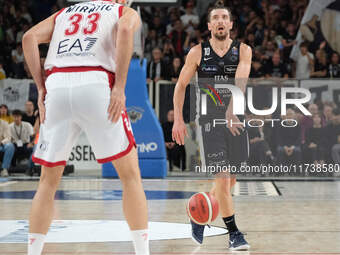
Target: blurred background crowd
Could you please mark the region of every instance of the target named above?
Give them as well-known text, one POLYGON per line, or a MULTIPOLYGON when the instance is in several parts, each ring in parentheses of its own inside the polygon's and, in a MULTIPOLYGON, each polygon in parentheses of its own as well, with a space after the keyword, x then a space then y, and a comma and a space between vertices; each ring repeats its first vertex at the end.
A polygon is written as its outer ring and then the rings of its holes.
MULTIPOLYGON (((322 37, 318 37, 320 22, 316 16, 306 23, 300 24, 309 2, 308 0, 218 0, 231 8, 234 25, 230 35, 232 39, 236 39, 248 44, 253 50, 253 57, 251 73, 251 78, 296 78, 300 79, 317 78, 340 78, 340 65, 339 54, 333 51, 322 37), (303 41, 298 47, 298 52, 293 60, 290 56, 293 47, 297 44, 296 38, 298 29, 301 29, 303 41)), ((148 82, 152 81, 167 80, 175 83, 178 78, 186 56, 191 47, 209 38, 210 33, 207 26, 207 14, 210 8, 216 4, 216 0, 183 0, 180 7, 142 7, 141 11, 145 41, 144 54, 148 61, 147 76, 148 82)), ((251 160, 254 164, 265 160, 283 162, 291 160, 298 162, 333 162, 340 163, 340 114, 336 104, 329 102, 316 102, 308 106, 313 114, 312 117, 300 116, 298 111, 291 109, 287 115, 298 120, 299 126, 296 130, 288 129, 277 130, 262 128, 252 129, 250 138, 251 148, 251 160)), ((65 0, 28 0, 24 1, 14 0, 0 0, 0 79, 11 78, 31 78, 24 59, 21 43, 23 34, 33 25, 66 6, 65 0)), ((185 162, 185 150, 172 142, 170 133, 173 121, 173 114, 171 110, 167 115, 167 120, 163 127, 168 153, 168 157, 184 170, 185 162)), ((1 105, 1 119, 9 124, 15 120, 17 115, 26 116, 23 114, 1 105)), ((28 102, 32 110, 26 111, 26 115, 30 117, 35 110, 36 102, 28 102)), ((41 47, 42 64, 47 51, 47 47, 41 47)), ((22 120, 31 124, 33 133, 34 120, 27 118, 22 120)), ((10 139, 15 145, 15 129, 10 139)), ((27 142, 29 149, 32 147, 31 140, 27 142)), ((4 151, 4 141, 0 150, 4 151)), ((29 155, 30 150, 24 152, 29 155)))

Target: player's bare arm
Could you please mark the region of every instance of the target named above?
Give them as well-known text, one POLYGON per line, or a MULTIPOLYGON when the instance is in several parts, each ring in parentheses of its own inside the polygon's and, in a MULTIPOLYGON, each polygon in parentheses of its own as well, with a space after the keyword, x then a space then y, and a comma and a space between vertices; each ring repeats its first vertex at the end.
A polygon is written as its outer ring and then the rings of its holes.
MULTIPOLYGON (((243 93, 245 93, 246 87, 248 80, 251 68, 252 52, 251 48, 247 45, 242 43, 240 47, 240 61, 237 68, 235 76, 235 84, 241 89, 243 93)), ((237 116, 233 114, 233 99, 231 99, 226 114, 226 118, 228 122, 232 121, 233 125, 228 125, 228 127, 231 132, 234 136, 239 135, 240 135, 240 131, 238 130, 243 130, 243 128, 242 124, 234 124, 240 122, 237 116)))
POLYGON ((40 118, 41 122, 43 123, 45 119, 45 111, 44 100, 46 92, 41 68, 39 46, 41 44, 50 42, 53 32, 54 28, 55 16, 58 14, 56 13, 34 26, 25 33, 23 37, 22 42, 23 52, 29 69, 31 73, 37 87, 38 91, 38 103, 40 118))
POLYGON ((201 46, 200 44, 193 47, 188 54, 186 61, 182 69, 175 88, 173 103, 174 105, 174 124, 172 132, 172 138, 176 143, 180 145, 184 145, 184 139, 186 135, 187 137, 187 132, 185 124, 183 118, 183 108, 186 88, 196 71, 200 61, 201 57, 201 46))
POLYGON ((110 104, 108 109, 109 119, 114 122, 118 121, 122 111, 125 109, 125 88, 130 61, 133 53, 133 41, 134 32, 140 27, 141 23, 140 18, 137 12, 131 8, 127 7, 124 7, 123 14, 118 23, 118 28, 116 46, 116 80, 111 95, 111 99, 110 104))

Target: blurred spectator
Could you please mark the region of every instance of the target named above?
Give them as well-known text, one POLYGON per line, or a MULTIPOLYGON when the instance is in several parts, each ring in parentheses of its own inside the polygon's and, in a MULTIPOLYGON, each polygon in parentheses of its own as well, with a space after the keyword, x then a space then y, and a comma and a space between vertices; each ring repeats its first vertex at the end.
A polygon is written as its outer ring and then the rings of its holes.
POLYGON ((10 174, 8 172, 11 164, 15 149, 13 144, 11 142, 11 135, 9 126, 7 122, 2 120, 0 120, 0 152, 3 153, 1 169, 0 171, 1 173, 1 177, 6 177, 10 174))
POLYGON ((0 119, 5 121, 9 124, 13 122, 13 116, 9 114, 8 108, 7 105, 3 104, 1 105, 0 106, 0 119))
POLYGON ((36 113, 34 111, 34 106, 33 102, 28 100, 25 104, 25 113, 23 113, 22 120, 23 121, 30 123, 33 127, 34 126, 36 117, 36 113))
MULTIPOLYGON (((313 125, 313 116, 319 113, 319 108, 317 104, 310 104, 308 107, 308 111, 313 115, 311 116, 303 116, 301 122, 301 135, 302 143, 305 143, 305 136, 306 130, 312 127, 313 125)), ((322 126, 325 126, 325 122, 322 118, 322 126)))
POLYGON ((180 20, 178 20, 175 22, 174 29, 169 35, 170 40, 171 39, 175 49, 176 53, 178 56, 182 56, 184 55, 184 51, 183 46, 185 41, 187 37, 187 33, 184 31, 182 21, 180 20))
POLYGON ((286 120, 285 125, 290 127, 279 126, 277 133, 278 148, 277 149, 277 160, 279 164, 286 164, 290 163, 295 164, 299 164, 301 161, 301 129, 299 124, 295 125, 296 124, 293 120, 295 119, 295 111, 292 109, 287 109, 287 112, 283 119, 286 120))
POLYGON ((152 25, 150 28, 151 30, 155 30, 157 38, 163 38, 161 37, 165 36, 166 30, 165 26, 161 23, 161 18, 158 16, 154 16, 153 20, 152 25))
POLYGON ((215 0, 196 0, 197 6, 196 4, 197 14, 198 14, 200 19, 204 17, 202 16, 206 16, 207 11, 209 7, 209 5, 213 4, 217 1, 215 0))
POLYGON ((282 63, 281 60, 280 53, 276 52, 272 57, 272 61, 268 62, 266 66, 264 67, 264 71, 266 78, 270 78, 274 77, 279 78, 288 78, 288 70, 287 72, 286 64, 282 63))
POLYGON ((329 66, 328 67, 328 74, 330 78, 340 78, 340 65, 339 54, 337 53, 333 53, 331 57, 331 62, 329 66))
POLYGON ((172 131, 174 119, 174 112, 175 111, 171 110, 167 113, 167 122, 163 123, 162 126, 163 131, 164 135, 165 143, 167 151, 167 155, 169 163, 169 170, 172 171, 173 169, 173 165, 178 165, 176 166, 181 167, 182 171, 184 171, 186 167, 186 156, 185 147, 177 144, 172 140, 172 131))
POLYGON ((326 78, 327 76, 327 57, 325 52, 321 49, 320 49, 316 51, 316 57, 313 70, 311 73, 311 77, 316 78, 326 78))
POLYGON ((151 61, 152 57, 152 53, 153 49, 157 48, 161 48, 162 44, 162 42, 161 38, 158 38, 156 31, 156 30, 151 29, 153 30, 149 30, 148 36, 146 38, 145 42, 145 46, 144 51, 145 49, 145 55, 147 58, 147 59, 151 61))
POLYGON ((298 55, 296 63, 296 78, 299 79, 309 79, 310 77, 310 75, 314 65, 314 57, 312 53, 308 52, 308 47, 306 43, 301 43, 300 46, 300 51, 298 51, 298 55))
POLYGON ((199 23, 199 19, 198 15, 195 15, 193 11, 194 4, 192 0, 189 0, 186 5, 185 14, 181 16, 181 20, 183 24, 184 28, 185 31, 190 34, 191 33, 193 33, 199 23))
POLYGON ((323 114, 322 118, 323 118, 325 122, 325 126, 326 125, 330 124, 333 118, 333 109, 332 105, 328 104, 325 103, 323 109, 323 114))
POLYGON ((25 19, 28 23, 32 23, 33 20, 31 15, 30 14, 26 5, 24 4, 20 6, 21 13, 21 17, 25 19))
POLYGON ((196 44, 202 43, 204 40, 202 36, 202 34, 200 30, 198 29, 197 28, 194 32, 194 33, 191 34, 191 42, 194 42, 196 44))
POLYGON ((167 39, 164 44, 163 53, 163 58, 164 62, 168 64, 171 63, 172 63, 172 61, 175 55, 175 50, 170 40, 167 39))
POLYGON ((173 60, 170 70, 169 76, 169 80, 175 83, 176 83, 180 74, 182 66, 181 59, 179 57, 175 57, 173 60))
POLYGON ((289 56, 294 45, 296 45, 297 41, 296 40, 296 27, 294 24, 290 23, 287 28, 287 30, 285 34, 283 36, 282 44, 284 48, 283 49, 283 57, 285 62, 290 60, 289 56))
MULTIPOLYGON (((264 137, 263 129, 259 127, 250 127, 248 130, 249 141, 250 145, 249 162, 252 165, 259 165, 265 163, 273 163, 274 159, 272 152, 267 142, 264 137)), ((252 125, 255 126, 259 126, 262 124, 257 122, 252 121, 252 125)), ((249 121, 251 116, 247 116, 247 118, 249 121)))
MULTIPOLYGON (((333 110, 333 116, 332 121, 326 128, 326 132, 327 136, 325 137, 327 140, 326 145, 327 151, 331 151, 332 160, 336 163, 340 164, 340 109, 338 108, 337 108, 333 110)), ((329 157, 328 160, 330 160, 329 157)))
POLYGON ((245 43, 251 47, 252 48, 254 48, 256 46, 255 43, 255 35, 253 33, 249 33, 247 36, 247 40, 246 38, 245 43))
POLYGON ((264 36, 264 20, 262 18, 258 18, 256 24, 256 26, 254 30, 255 38, 255 43, 258 47, 258 45, 262 45, 264 36))
MULTIPOLYGON (((22 112, 19 110, 14 110, 13 113, 14 122, 10 124, 11 139, 15 146, 15 152, 13 161, 13 165, 17 165, 16 164, 17 159, 30 158, 32 153, 34 144, 31 141, 33 134, 33 128, 31 124, 22 120, 22 112)), ((28 166, 28 172, 32 172, 33 165, 31 161, 29 161, 28 166)))
POLYGON ((264 78, 265 76, 265 71, 261 63, 262 62, 257 61, 253 61, 252 63, 250 77, 253 78, 264 78))
POLYGON ((277 48, 276 47, 276 46, 273 41, 266 41, 266 42, 263 46, 263 47, 265 50, 263 58, 266 60, 270 60, 273 56, 277 48))
POLYGON ((258 46, 254 48, 253 58, 252 61, 256 61, 261 63, 263 67, 267 62, 267 59, 264 58, 264 54, 263 54, 264 52, 262 47, 260 46, 258 46))
POLYGON ((171 8, 169 11, 168 16, 167 18, 169 19, 166 26, 166 35, 168 36, 174 28, 175 21, 179 19, 180 18, 178 14, 177 13, 176 8, 171 8))
POLYGON ((147 75, 148 81, 149 83, 152 79, 154 82, 158 82, 159 80, 163 80, 166 74, 165 73, 165 65, 162 58, 162 53, 160 49, 159 48, 155 48, 152 52, 152 60, 149 64, 147 70, 147 75))
POLYGON ((16 48, 17 49, 13 49, 11 54, 13 63, 12 61, 13 66, 12 66, 15 76, 15 78, 22 78, 25 76, 24 65, 24 56, 21 43, 17 43, 16 48))
POLYGON ((306 130, 305 141, 305 148, 306 152, 307 160, 308 163, 319 164, 323 164, 325 159, 325 137, 328 135, 325 133, 325 129, 322 125, 322 121, 321 114, 317 113, 312 116, 313 124, 314 125, 310 128, 306 130))
POLYGON ((0 80, 6 79, 6 75, 5 70, 4 71, 2 64, 2 60, 0 63, 0 80))

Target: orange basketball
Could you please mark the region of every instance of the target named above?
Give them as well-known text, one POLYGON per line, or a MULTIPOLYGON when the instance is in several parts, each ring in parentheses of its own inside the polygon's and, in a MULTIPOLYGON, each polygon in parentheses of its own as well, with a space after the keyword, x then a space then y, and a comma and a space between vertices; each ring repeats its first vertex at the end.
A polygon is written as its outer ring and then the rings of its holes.
POLYGON ((219 212, 219 208, 217 200, 207 192, 201 192, 193 195, 189 200, 187 204, 187 211, 188 215, 192 221, 198 224, 203 225, 209 224, 214 221, 217 217, 219 212))

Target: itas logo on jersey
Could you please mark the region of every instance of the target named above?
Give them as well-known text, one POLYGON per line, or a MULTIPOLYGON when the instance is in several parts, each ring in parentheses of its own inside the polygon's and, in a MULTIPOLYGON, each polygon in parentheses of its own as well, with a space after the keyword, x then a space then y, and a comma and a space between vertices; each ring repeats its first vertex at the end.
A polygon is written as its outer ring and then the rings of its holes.
POLYGON ((228 81, 229 78, 228 75, 216 75, 214 76, 215 82, 222 81, 228 81))
POLYGON ((96 43, 98 38, 90 37, 86 37, 86 38, 82 40, 78 38, 74 40, 68 39, 63 40, 59 42, 57 52, 57 57, 72 56, 70 55, 81 56, 88 56, 90 55, 95 56, 95 54, 91 52, 90 51, 96 43))

